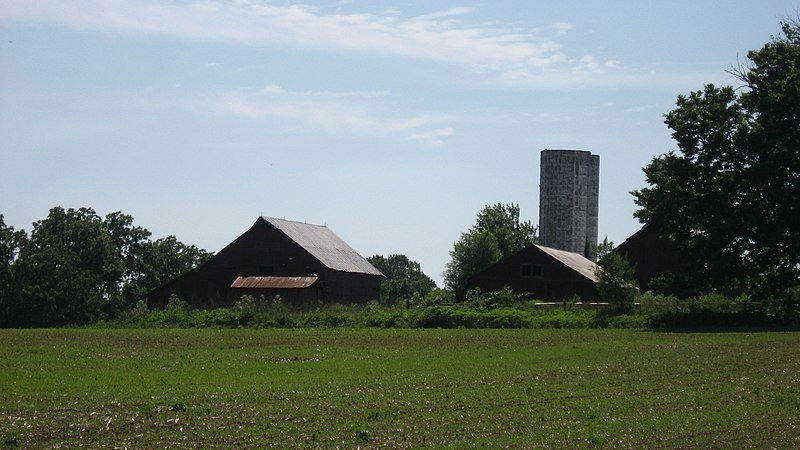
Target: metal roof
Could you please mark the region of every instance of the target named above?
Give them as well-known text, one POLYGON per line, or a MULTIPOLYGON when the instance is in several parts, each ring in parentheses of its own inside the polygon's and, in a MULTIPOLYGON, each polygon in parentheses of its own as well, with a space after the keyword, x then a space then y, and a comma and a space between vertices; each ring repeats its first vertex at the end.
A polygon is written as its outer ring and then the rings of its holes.
POLYGON ((590 260, 579 254, 537 245, 535 246, 569 267, 593 281, 598 283, 598 279, 595 273, 597 269, 597 264, 590 260))
POLYGON ((382 276, 383 274, 360 255, 328 228, 324 226, 268 217, 261 218, 277 228, 302 247, 330 269, 346 272, 359 273, 382 276))
POLYGON ((317 281, 318 277, 286 277, 264 276, 258 276, 244 277, 240 276, 231 284, 230 288, 255 289, 304 289, 309 287, 317 281))

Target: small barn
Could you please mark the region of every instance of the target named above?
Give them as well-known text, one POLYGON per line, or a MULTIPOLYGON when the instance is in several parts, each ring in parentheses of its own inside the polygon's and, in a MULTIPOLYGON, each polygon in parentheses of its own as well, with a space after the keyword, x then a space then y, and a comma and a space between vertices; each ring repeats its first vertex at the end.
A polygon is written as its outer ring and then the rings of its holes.
POLYGON ((526 298, 550 301, 561 301, 577 295, 581 300, 591 302, 598 301, 598 294, 596 288, 597 278, 594 273, 598 265, 579 254, 537 245, 531 245, 501 260, 470 278, 470 285, 479 288, 485 292, 496 291, 508 286, 517 294, 526 298))
POLYGON ((206 308, 229 307, 244 294, 269 298, 279 295, 286 303, 300 307, 334 303, 355 304, 378 299, 382 274, 327 227, 268 217, 259 217, 252 227, 216 254, 212 259, 149 293, 147 299, 148 308, 164 308, 173 294, 195 307, 206 308))
POLYGON ((614 249, 612 253, 617 253, 626 259, 634 269, 634 276, 638 288, 643 292, 649 290, 650 279, 675 269, 678 265, 680 260, 678 250, 674 244, 660 235, 659 227, 651 224, 646 224, 639 230, 614 249))

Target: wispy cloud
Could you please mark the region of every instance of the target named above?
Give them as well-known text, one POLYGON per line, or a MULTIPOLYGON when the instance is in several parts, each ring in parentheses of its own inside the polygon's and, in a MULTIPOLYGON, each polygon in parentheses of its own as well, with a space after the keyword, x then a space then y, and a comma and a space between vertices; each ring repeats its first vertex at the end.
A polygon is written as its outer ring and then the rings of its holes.
POLYGON ((569 31, 573 29, 573 25, 569 23, 563 22, 559 22, 553 25, 556 31, 557 35, 561 36, 566 35, 569 31))
POLYGON ((80 30, 99 30, 113 32, 164 35, 188 40, 225 42, 254 46, 280 46, 404 56, 408 58, 461 65, 484 75, 503 74, 506 80, 514 79, 508 74, 531 73, 541 77, 577 69, 596 70, 607 64, 599 60, 595 68, 567 57, 555 38, 568 32, 573 26, 565 22, 553 25, 554 36, 548 38, 530 30, 522 30, 501 24, 471 24, 466 21, 473 10, 466 8, 454 8, 411 17, 403 17, 397 12, 386 12, 381 15, 362 13, 341 13, 340 7, 329 13, 319 8, 300 4, 283 5, 254 0, 220 1, 209 0, 164 2, 151 0, 93 0, 46 2, 31 2, 27 0, 9 0, 0 9, 0 19, 54 24, 80 30))
POLYGON ((371 98, 372 93, 366 93, 362 96, 354 92, 335 93, 292 92, 275 85, 270 85, 265 88, 223 92, 204 96, 199 100, 188 101, 192 110, 218 114, 256 121, 267 121, 277 119, 283 119, 295 122, 305 127, 310 127, 332 133, 343 132, 385 136, 396 135, 422 142, 441 144, 454 133, 453 128, 441 128, 443 124, 453 121, 449 117, 433 114, 421 114, 409 117, 397 117, 372 103, 363 101, 371 98))
POLYGON ((441 128, 423 132, 415 133, 409 136, 410 139, 426 143, 430 145, 440 145, 444 144, 446 138, 448 138, 454 135, 454 130, 451 126, 446 128, 441 128))
POLYGON ((286 4, 257 0, 179 0, 167 2, 152 0, 62 0, 51 2, 32 2, 28 0, 5 0, 0 8, 0 20, 52 24, 80 30, 169 36, 185 40, 222 42, 249 46, 278 47, 395 56, 462 66, 479 79, 478 85, 497 88, 533 89, 613 87, 683 89, 687 86, 697 86, 709 80, 707 73, 697 73, 683 69, 652 71, 648 68, 634 67, 612 59, 604 59, 591 55, 575 55, 575 49, 566 49, 559 39, 575 28, 569 22, 559 22, 549 25, 550 34, 546 35, 541 31, 522 29, 503 23, 469 23, 472 9, 460 7, 409 17, 396 10, 389 10, 382 13, 342 13, 353 8, 346 0, 329 10, 302 4, 286 4))

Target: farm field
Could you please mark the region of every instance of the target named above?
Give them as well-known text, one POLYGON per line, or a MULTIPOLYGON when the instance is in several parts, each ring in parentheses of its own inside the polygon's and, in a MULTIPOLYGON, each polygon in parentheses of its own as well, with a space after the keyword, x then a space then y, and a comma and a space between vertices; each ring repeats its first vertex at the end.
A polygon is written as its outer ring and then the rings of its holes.
POLYGON ((669 333, 623 330, 464 330, 355 328, 349 329, 0 330, 0 448, 446 448, 503 447, 526 448, 800 448, 800 332, 669 333))

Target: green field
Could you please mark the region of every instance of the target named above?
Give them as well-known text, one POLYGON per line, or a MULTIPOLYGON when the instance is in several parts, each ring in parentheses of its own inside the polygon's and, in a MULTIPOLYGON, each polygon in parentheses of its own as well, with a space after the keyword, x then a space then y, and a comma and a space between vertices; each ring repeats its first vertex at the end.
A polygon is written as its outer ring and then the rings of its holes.
POLYGON ((0 330, 0 447, 37 448, 265 448, 363 447, 528 448, 623 447, 652 448, 800 448, 800 332, 733 333, 665 333, 619 330, 502 330, 360 329, 260 330, 235 329, 167 330, 0 330))

